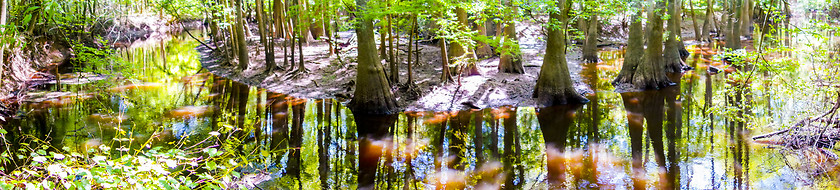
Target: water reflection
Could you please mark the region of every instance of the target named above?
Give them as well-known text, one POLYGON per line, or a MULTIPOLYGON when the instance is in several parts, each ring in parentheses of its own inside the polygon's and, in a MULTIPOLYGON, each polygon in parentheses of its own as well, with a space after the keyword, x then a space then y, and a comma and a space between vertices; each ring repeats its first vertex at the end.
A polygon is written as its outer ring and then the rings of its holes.
MULTIPOLYGON (((10 140, 3 148, 18 149, 40 139, 59 149, 65 146, 75 150, 95 149, 102 145, 109 147, 114 155, 160 146, 198 152, 203 148, 212 147, 232 152, 252 164, 235 169, 242 174, 267 174, 266 179, 254 183, 262 189, 455 189, 469 188, 490 189, 670 189, 747 188, 767 183, 764 176, 755 176, 756 172, 784 166, 784 161, 771 157, 768 150, 751 148, 746 137, 750 132, 748 117, 755 115, 750 109, 752 90, 726 83, 726 75, 714 75, 705 69, 720 64, 712 59, 713 51, 710 47, 692 49, 697 53, 686 61, 698 70, 674 78, 680 85, 654 91, 615 93, 609 83, 615 76, 623 58, 622 51, 602 51, 603 62, 582 65, 581 79, 596 91, 587 95, 592 103, 542 108, 511 107, 447 112, 407 112, 394 115, 357 115, 335 100, 301 99, 248 86, 200 71, 193 48, 198 44, 175 37, 165 43, 125 51, 121 54, 135 65, 136 76, 129 76, 131 83, 119 80, 106 84, 83 84, 72 87, 79 92, 30 103, 25 109, 26 115, 4 127, 10 140), (224 138, 221 142, 203 141, 214 134, 224 138), (732 109, 734 116, 719 112, 732 109), (728 84, 735 91, 723 91, 728 84), (226 147, 226 142, 237 146, 226 147)), ((791 176, 795 173, 778 172, 777 176, 791 176)), ((19 159, 6 166, 24 161, 19 159)))

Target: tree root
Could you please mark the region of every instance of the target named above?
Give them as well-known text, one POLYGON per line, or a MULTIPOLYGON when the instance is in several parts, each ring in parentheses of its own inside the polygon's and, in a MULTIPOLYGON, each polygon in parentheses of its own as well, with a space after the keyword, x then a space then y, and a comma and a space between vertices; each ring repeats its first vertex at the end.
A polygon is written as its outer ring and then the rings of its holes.
POLYGON ((285 79, 287 80, 294 79, 298 79, 302 76, 309 73, 310 72, 308 69, 304 68, 300 68, 296 70, 291 72, 287 73, 285 79))

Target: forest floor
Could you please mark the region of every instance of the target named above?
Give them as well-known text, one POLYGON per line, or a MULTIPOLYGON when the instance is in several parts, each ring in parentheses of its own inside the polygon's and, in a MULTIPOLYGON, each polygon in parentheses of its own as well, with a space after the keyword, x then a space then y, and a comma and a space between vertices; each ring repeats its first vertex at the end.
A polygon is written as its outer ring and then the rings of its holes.
MULTIPOLYGON (((440 50, 436 43, 421 43, 419 64, 412 61, 414 78, 419 94, 409 93, 403 88, 407 79, 407 67, 405 51, 400 51, 399 57, 400 84, 391 87, 400 107, 407 111, 441 111, 508 106, 535 106, 532 94, 543 60, 546 44, 539 24, 531 22, 522 22, 516 27, 523 58, 524 74, 499 73, 497 67, 500 58, 496 56, 479 60, 477 64, 480 75, 459 77, 453 76, 455 82, 442 83, 440 79, 441 71, 441 61, 440 50)), ((328 55, 329 46, 325 40, 316 40, 304 45, 303 52, 307 73, 281 70, 270 73, 266 72, 264 50, 256 36, 249 37, 250 62, 247 70, 241 72, 234 66, 236 61, 226 61, 222 52, 215 52, 204 46, 197 47, 202 55, 202 66, 213 73, 248 85, 261 87, 273 92, 283 93, 298 98, 322 99, 333 98, 341 100, 348 100, 352 98, 356 75, 355 70, 356 42, 354 31, 339 32, 338 43, 351 43, 340 52, 340 62, 336 55, 328 55)), ((605 26, 598 50, 619 49, 624 46, 626 30, 622 28, 621 20, 617 20, 605 26)), ((579 75, 582 65, 580 46, 574 46, 567 54, 568 65, 575 88, 581 94, 594 93, 593 89, 582 82, 579 75)), ((283 57, 282 38, 276 41, 275 53, 277 65, 283 65, 283 57)), ((683 25, 683 35, 692 40, 694 35, 690 23, 686 21, 683 25)), ((407 49, 407 39, 401 37, 398 48, 402 50, 407 49)), ((389 68, 387 63, 383 60, 383 65, 387 73, 389 68)))
MULTIPOLYGON (((440 50, 437 45, 420 43, 420 63, 413 63, 414 80, 420 95, 412 99, 403 87, 407 79, 406 55, 401 51, 399 68, 400 72, 400 85, 393 85, 392 91, 397 98, 399 106, 409 111, 438 111, 507 106, 532 106, 536 104, 531 97, 542 62, 546 42, 541 40, 538 25, 517 26, 523 55, 524 74, 499 73, 497 68, 499 56, 479 60, 477 64, 480 75, 459 77, 453 76, 455 81, 450 83, 442 83, 440 79, 441 71, 441 61, 440 50)), ((341 53, 341 63, 335 55, 328 55, 329 45, 321 39, 303 46, 303 52, 307 73, 297 74, 287 71, 266 72, 264 51, 255 38, 251 38, 249 47, 251 60, 248 69, 241 72, 234 68, 235 63, 226 62, 218 52, 213 52, 204 46, 197 49, 203 53, 202 62, 203 66, 215 74, 250 85, 299 98, 311 98, 315 99, 330 98, 348 100, 352 97, 355 83, 355 67, 356 45, 354 40, 341 53)), ((577 91, 583 93, 593 92, 588 86, 582 83, 578 74, 581 69, 581 53, 578 48, 568 54, 569 66, 577 91)), ((279 66, 283 64, 283 47, 275 47, 276 62, 279 66)), ((356 33, 350 32, 340 32, 338 42, 347 42, 356 33)), ((407 49, 407 39, 401 39, 399 49, 407 49)), ((388 68, 387 62, 383 61, 386 71, 388 68)))

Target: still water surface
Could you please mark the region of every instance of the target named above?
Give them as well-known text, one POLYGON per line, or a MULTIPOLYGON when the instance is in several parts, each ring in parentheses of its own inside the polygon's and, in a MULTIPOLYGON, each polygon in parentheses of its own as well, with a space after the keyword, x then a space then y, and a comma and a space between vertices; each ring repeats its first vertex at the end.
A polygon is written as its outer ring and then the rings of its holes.
POLYGON ((115 70, 123 75, 103 81, 83 84, 62 83, 62 92, 47 91, 31 94, 37 98, 24 106, 22 117, 12 122, 11 134, 20 137, 29 135, 44 139, 56 147, 84 150, 103 145, 110 146, 114 155, 157 146, 193 150, 222 146, 201 141, 216 132, 227 131, 245 144, 239 147, 220 147, 253 161, 237 170, 260 179, 254 182, 263 189, 354 189, 360 187, 375 187, 379 189, 451 189, 493 187, 524 189, 544 189, 554 187, 573 189, 742 189, 783 189, 811 185, 802 172, 785 164, 787 158, 777 150, 751 142, 751 136, 777 130, 764 125, 791 123, 797 111, 783 108, 802 101, 793 95, 777 94, 769 89, 736 88, 726 82, 727 72, 715 75, 705 72, 708 65, 721 66, 715 61, 713 45, 693 46, 687 63, 698 69, 671 78, 679 85, 656 91, 616 93, 610 83, 620 69, 624 53, 620 50, 606 50, 599 53, 604 62, 580 65, 582 82, 592 87, 597 93, 586 95, 592 102, 583 105, 542 108, 508 107, 446 112, 408 112, 387 116, 356 115, 343 106, 344 101, 329 99, 301 99, 248 86, 207 73, 200 66, 196 42, 187 37, 176 37, 121 51, 117 54, 129 64, 115 70))

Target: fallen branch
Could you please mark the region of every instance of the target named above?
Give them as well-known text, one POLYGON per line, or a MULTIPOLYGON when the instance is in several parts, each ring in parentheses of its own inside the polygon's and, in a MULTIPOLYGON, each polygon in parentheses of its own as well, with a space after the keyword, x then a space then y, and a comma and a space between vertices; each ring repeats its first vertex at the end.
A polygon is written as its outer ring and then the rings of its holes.
POLYGON ((766 138, 777 135, 788 132, 791 129, 786 129, 778 131, 777 131, 761 135, 753 136, 752 139, 754 140, 766 138))

